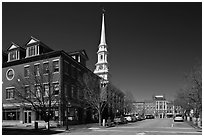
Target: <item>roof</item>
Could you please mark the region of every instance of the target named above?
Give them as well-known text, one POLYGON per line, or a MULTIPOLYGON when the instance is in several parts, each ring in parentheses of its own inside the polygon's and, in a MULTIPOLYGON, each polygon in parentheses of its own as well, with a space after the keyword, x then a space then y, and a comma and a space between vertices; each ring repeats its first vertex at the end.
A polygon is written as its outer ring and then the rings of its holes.
POLYGON ((11 42, 10 46, 7 48, 5 52, 7 52, 11 50, 19 48, 24 50, 26 49, 21 46, 13 42, 11 42))
POLYGON ((70 55, 79 54, 83 56, 84 56, 84 57, 87 61, 89 59, 87 53, 86 55, 86 51, 83 49, 81 50, 74 51, 70 52, 66 52, 70 55))
POLYGON ((51 51, 55 51, 54 50, 46 45, 38 39, 32 36, 31 36, 24 46, 25 49, 26 47, 37 43, 41 44, 39 45, 42 46, 42 47, 51 51))

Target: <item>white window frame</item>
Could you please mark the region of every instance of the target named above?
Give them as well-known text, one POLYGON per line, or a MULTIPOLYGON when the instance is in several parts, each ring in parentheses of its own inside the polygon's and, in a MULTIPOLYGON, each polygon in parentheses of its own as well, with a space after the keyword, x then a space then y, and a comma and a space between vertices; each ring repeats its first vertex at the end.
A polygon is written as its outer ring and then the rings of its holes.
POLYGON ((54 59, 53 61, 52 59, 52 64, 53 74, 56 73, 59 73, 60 71, 60 63, 59 59, 54 59), (55 62, 58 61, 58 67, 59 71, 55 72, 54 73, 54 68, 53 70, 54 66, 53 66, 54 62, 55 62))
POLYGON ((52 82, 52 86, 53 88, 52 89, 54 94, 54 84, 58 84, 59 88, 59 93, 54 95, 57 96, 60 94, 60 85, 59 81, 54 81, 56 82, 52 82))
POLYGON ((9 68, 6 73, 6 76, 7 80, 11 81, 14 77, 15 75, 15 71, 11 68, 9 68), (8 78, 8 76, 7 75, 10 70, 13 71, 13 77, 12 78, 8 78))
POLYGON ((48 69, 49 67, 48 71, 50 69, 49 62, 50 61, 47 61, 43 62, 43 75, 48 75, 48 73, 44 73, 44 64, 48 64, 48 69))
MULTIPOLYGON (((29 85, 25 85, 25 87, 29 87, 30 92, 29 90, 30 94, 29 92, 30 96, 31 97, 27 96, 26 98, 31 98, 32 97, 31 90, 31 86, 29 85)), ((24 90, 25 90, 25 89, 24 88, 24 90)))
POLYGON ((39 45, 33 45, 26 48, 26 59, 28 57, 32 57, 38 55, 39 55, 39 45), (32 48, 34 47, 34 55, 30 55, 29 50, 32 48))
POLYGON ((10 51, 8 54, 8 62, 15 61, 15 60, 19 60, 19 51, 17 50, 13 50, 15 51, 10 51), (11 60, 11 52, 15 52, 16 56, 16 58, 11 60))
POLYGON ((15 97, 15 87, 7 87, 6 90, 6 100, 13 100, 15 97), (7 91, 13 89, 13 98, 8 97, 10 98, 7 98, 7 91))
POLYGON ((25 65, 24 68, 24 78, 29 78, 30 73, 30 69, 29 72, 28 76, 25 76, 25 68, 28 68, 26 67, 30 68, 30 65, 25 65))
POLYGON ((49 83, 43 83, 44 88, 43 86, 44 90, 45 93, 44 94, 44 98, 45 97, 49 97, 49 89, 50 91, 49 83), (46 96, 46 92, 45 85, 49 86, 48 87, 48 91, 47 96, 46 96))
POLYGON ((40 63, 36 63, 34 64, 34 71, 36 73, 35 76, 40 76, 40 63), (37 71, 35 70, 35 66, 39 66, 39 70, 37 75, 37 71), (36 71, 36 72, 35 71, 36 71))
POLYGON ((37 96, 36 94, 37 90, 37 86, 40 86, 40 84, 34 84, 34 94, 35 94, 34 98, 37 98, 35 97, 41 98, 41 92, 37 92, 40 93, 40 96, 37 96))

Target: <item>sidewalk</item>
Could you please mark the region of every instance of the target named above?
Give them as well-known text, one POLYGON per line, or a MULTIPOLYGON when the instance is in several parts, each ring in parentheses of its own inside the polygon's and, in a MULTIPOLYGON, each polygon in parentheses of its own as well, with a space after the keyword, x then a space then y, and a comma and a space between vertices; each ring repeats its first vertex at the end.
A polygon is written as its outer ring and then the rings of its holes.
POLYGON ((202 132, 202 127, 200 126, 195 125, 193 122, 194 121, 186 121, 189 125, 198 130, 201 132, 202 132))
POLYGON ((3 134, 12 135, 31 135, 50 134, 56 134, 60 133, 61 134, 69 132, 76 132, 85 131, 89 131, 93 129, 106 128, 104 127, 99 127, 98 123, 81 124, 79 125, 68 125, 69 129, 67 132, 66 127, 67 126, 59 127, 52 127, 51 126, 50 131, 46 130, 45 126, 38 126, 38 128, 36 131, 34 126, 30 124, 22 124, 18 123, 20 124, 6 124, 2 125, 3 134))
MULTIPOLYGON (((73 131, 74 131, 81 130, 79 131, 85 130, 90 131, 88 130, 99 128, 106 128, 104 127, 99 127, 98 123, 88 123, 90 124, 85 124, 73 125, 69 125, 68 127, 70 132, 73 131)), ((63 127, 59 128, 52 128, 52 130, 59 131, 66 131, 66 127, 63 127)))

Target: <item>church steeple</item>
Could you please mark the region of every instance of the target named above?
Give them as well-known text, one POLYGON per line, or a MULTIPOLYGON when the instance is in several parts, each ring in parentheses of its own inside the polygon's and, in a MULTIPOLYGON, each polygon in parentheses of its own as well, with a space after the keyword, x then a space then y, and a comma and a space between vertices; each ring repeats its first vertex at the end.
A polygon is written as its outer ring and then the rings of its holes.
POLYGON ((102 84, 104 85, 109 82, 109 79, 108 64, 107 56, 108 54, 106 41, 105 32, 105 15, 104 11, 106 10, 103 10, 102 17, 101 35, 100 43, 98 47, 98 53, 97 51, 98 59, 98 60, 96 64, 95 63, 96 69, 95 67, 94 73, 101 77, 103 80, 102 84))
POLYGON ((102 15, 102 25, 101 29, 102 27, 101 32, 101 38, 100 45, 106 45, 105 34, 105 29, 104 16, 104 12, 102 15))

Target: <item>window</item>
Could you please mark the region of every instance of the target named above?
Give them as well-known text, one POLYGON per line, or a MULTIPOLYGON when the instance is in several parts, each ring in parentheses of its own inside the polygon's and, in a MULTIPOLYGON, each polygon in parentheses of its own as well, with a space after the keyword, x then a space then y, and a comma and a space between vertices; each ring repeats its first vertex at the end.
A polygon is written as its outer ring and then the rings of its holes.
POLYGON ((103 55, 100 56, 102 61, 103 58, 103 55))
POLYGON ((36 64, 38 65, 34 65, 34 73, 36 76, 40 76, 40 64, 36 64))
POLYGON ((38 46, 34 45, 36 46, 31 46, 27 48, 27 53, 28 57, 33 56, 37 55, 36 54, 36 49, 37 51, 36 47, 38 46))
POLYGON ((54 83, 53 86, 53 93, 54 95, 58 95, 59 93, 59 83, 54 83))
POLYGON ((43 64, 43 74, 48 74, 49 72, 49 62, 47 62, 43 64))
POLYGON ((162 105, 161 106, 160 104, 159 109, 162 109, 162 105))
POLYGON ((15 92, 14 88, 8 88, 10 89, 6 89, 6 99, 14 99, 14 92, 15 92))
POLYGON ((15 50, 10 52, 9 53, 9 61, 17 60, 18 58, 18 54, 17 50, 15 50))
POLYGON ((25 86, 25 96, 26 98, 30 98, 31 96, 30 87, 29 86, 25 86))
POLYGON ((13 69, 9 69, 6 74, 6 76, 8 80, 12 80, 14 77, 14 70, 13 69))
POLYGON ((35 97, 40 98, 41 96, 41 90, 40 85, 36 85, 35 88, 35 97))
POLYGON ((78 57, 78 62, 82 61, 80 59, 80 54, 78 57))
POLYGON ((24 68, 24 75, 25 77, 29 77, 29 72, 30 74, 29 67, 29 66, 25 67, 24 68))
POLYGON ((4 109, 3 112, 3 120, 20 120, 20 109, 4 109))
POLYGON ((59 61, 57 60, 58 61, 53 61, 53 72, 59 72, 59 61))
POLYGON ((49 96, 49 85, 48 84, 44 84, 44 93, 45 91, 44 96, 47 97, 49 96))

